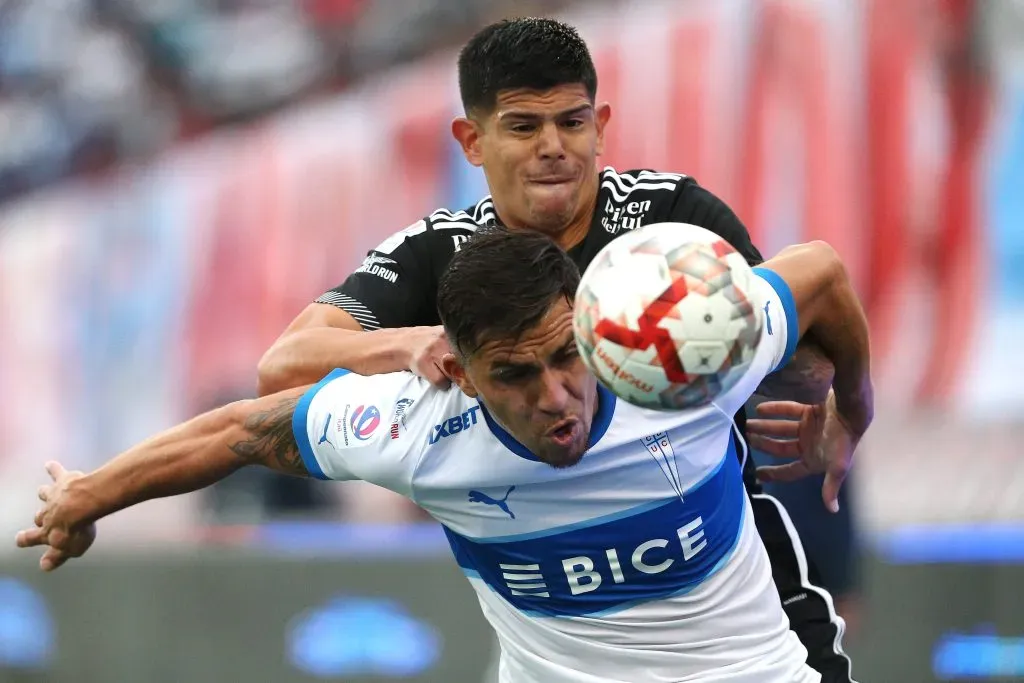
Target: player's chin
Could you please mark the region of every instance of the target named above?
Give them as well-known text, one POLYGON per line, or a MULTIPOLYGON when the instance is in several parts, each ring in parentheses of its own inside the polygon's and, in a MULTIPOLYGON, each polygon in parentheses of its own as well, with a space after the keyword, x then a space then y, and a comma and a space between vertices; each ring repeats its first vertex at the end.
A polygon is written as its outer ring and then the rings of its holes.
POLYGON ((531 204, 532 213, 536 222, 542 224, 547 221, 561 223, 574 214, 576 194, 574 186, 567 183, 556 186, 537 185, 533 194, 531 204))
POLYGON ((557 469, 562 469, 571 467, 579 463, 585 454, 586 448, 586 443, 584 438, 578 438, 573 440, 570 444, 563 445, 550 442, 546 443, 541 453, 538 453, 538 458, 547 464, 557 469))

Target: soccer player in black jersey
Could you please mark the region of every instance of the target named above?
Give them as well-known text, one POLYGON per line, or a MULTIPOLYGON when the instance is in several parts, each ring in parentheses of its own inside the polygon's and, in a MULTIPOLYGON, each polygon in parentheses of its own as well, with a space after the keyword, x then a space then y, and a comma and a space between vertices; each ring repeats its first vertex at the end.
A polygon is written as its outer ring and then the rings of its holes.
MULTIPOLYGON (((492 195, 463 210, 440 209, 384 240, 342 284, 322 295, 300 314, 263 358, 259 368, 260 394, 316 382, 337 366, 367 375, 408 369, 439 385, 447 383, 439 360, 448 350, 436 311, 437 282, 455 251, 481 226, 494 223, 511 229, 541 231, 556 240, 584 270, 601 248, 621 234, 642 225, 666 221, 695 224, 720 234, 753 264, 763 261, 743 224, 724 203, 692 179, 679 174, 639 170, 621 172, 596 165, 612 110, 608 104, 596 102, 597 77, 587 46, 572 27, 547 19, 516 19, 493 24, 476 33, 459 57, 459 85, 466 116, 453 121, 452 132, 470 163, 483 168, 492 195)), ((777 587, 792 626, 809 652, 809 663, 828 682, 851 681, 850 664, 841 647, 844 624, 835 612, 830 595, 812 582, 814 575, 786 513, 776 500, 762 494, 749 458, 744 472, 759 532, 768 548, 777 587)), ((760 394, 811 404, 823 403, 833 377, 827 340, 816 340, 820 346, 803 344, 793 361, 761 386, 760 394)), ((809 466, 826 472, 825 499, 829 502, 837 493, 850 462, 855 443, 841 434, 826 434, 828 459, 809 466)), ((839 411, 856 412, 861 406, 842 406, 839 411)), ((743 414, 736 417, 742 431, 743 414)))

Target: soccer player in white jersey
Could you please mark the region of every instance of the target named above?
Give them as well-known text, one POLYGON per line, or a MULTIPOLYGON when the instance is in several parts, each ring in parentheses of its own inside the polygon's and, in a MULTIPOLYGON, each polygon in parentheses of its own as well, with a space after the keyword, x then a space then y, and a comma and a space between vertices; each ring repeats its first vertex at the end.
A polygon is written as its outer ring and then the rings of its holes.
MULTIPOLYGON (((367 375, 410 370, 439 385, 448 385, 440 360, 450 350, 437 314, 436 297, 440 277, 464 241, 482 226, 495 225, 544 233, 561 245, 583 273, 603 246, 644 225, 667 222, 698 225, 722 237, 754 267, 764 260, 743 223, 726 203, 691 177, 658 169, 618 170, 600 165, 606 137, 617 135, 611 105, 597 99, 598 75, 588 46, 572 26, 550 19, 520 18, 496 22, 479 30, 461 49, 456 67, 463 114, 452 122, 451 132, 469 163, 482 169, 489 193, 471 205, 442 207, 390 236, 369 252, 363 264, 301 312, 262 358, 258 368, 259 394, 264 395, 316 382, 336 367, 367 375)), ((841 645, 846 624, 836 614, 831 597, 816 580, 817 573, 782 505, 761 490, 752 458, 745 460, 744 478, 757 528, 767 548, 777 589, 793 629, 808 650, 808 662, 829 683, 851 683, 851 664, 841 645)), ((802 338, 793 359, 758 387, 759 396, 817 406, 825 403, 835 370, 817 350, 812 335, 802 338)), ((836 499, 849 452, 828 452, 811 470, 828 472, 821 492, 827 505, 836 499)), ((742 409, 735 415, 738 437, 749 433, 742 409)), ((645 65, 637 60, 632 78, 645 78, 645 65)), ((363 221, 369 227, 376 221, 372 211, 363 221)))
POLYGON ((775 587, 766 551, 755 529, 732 439, 732 416, 765 376, 785 363, 802 334, 811 329, 823 340, 836 369, 836 408, 825 436, 853 447, 871 422, 872 405, 867 328, 860 305, 833 250, 820 243, 790 248, 758 269, 752 299, 768 316, 753 364, 737 386, 703 408, 673 412, 648 411, 626 403, 598 385, 578 356, 572 330, 572 304, 580 273, 569 257, 547 236, 498 228, 477 233, 454 259, 438 288, 438 310, 453 350, 443 361, 456 386, 445 391, 408 372, 364 376, 338 369, 313 386, 237 403, 205 414, 146 441, 88 475, 67 472, 56 462, 47 466, 55 482, 41 488, 35 527, 19 533, 18 546, 49 545, 40 563, 47 571, 86 551, 94 537, 93 522, 129 505, 204 487, 246 464, 261 464, 286 473, 339 480, 364 479, 408 496, 444 525, 456 559, 469 578, 503 648, 499 679, 506 682, 565 683, 697 681, 741 683, 802 683, 822 680, 806 663, 806 651, 789 626, 775 587))

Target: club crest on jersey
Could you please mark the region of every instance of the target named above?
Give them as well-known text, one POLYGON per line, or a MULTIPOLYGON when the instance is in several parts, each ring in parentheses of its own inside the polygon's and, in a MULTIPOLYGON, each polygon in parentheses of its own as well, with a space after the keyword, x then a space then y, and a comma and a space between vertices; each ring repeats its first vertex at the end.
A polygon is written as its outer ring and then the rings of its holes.
POLYGON ((667 432, 661 432, 644 437, 641 442, 661 470, 666 479, 681 501, 683 500, 682 489, 673 445, 667 432))
POLYGON ((433 431, 429 438, 429 442, 431 445, 436 443, 440 440, 470 429, 474 425, 478 423, 477 412, 480 406, 474 406, 459 415, 450 418, 441 423, 434 426, 433 431))
POLYGON ((651 206, 651 201, 631 201, 621 204, 614 202, 610 198, 605 201, 604 214, 601 219, 601 224, 608 233, 614 235, 624 230, 632 230, 642 225, 645 217, 651 206))

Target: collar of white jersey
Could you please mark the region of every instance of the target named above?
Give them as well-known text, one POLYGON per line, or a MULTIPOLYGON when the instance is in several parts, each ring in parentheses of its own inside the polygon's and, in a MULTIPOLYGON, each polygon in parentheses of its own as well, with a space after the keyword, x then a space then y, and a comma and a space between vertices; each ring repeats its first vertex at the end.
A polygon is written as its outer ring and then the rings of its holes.
MULTIPOLYGON (((592 423, 588 443, 588 450, 594 447, 605 434, 610 424, 615 411, 616 397, 612 392, 599 383, 597 387, 598 408, 592 423)), ((538 458, 499 425, 490 414, 481 400, 480 407, 486 424, 495 437, 509 450, 521 457, 531 461, 540 462, 538 458)))

